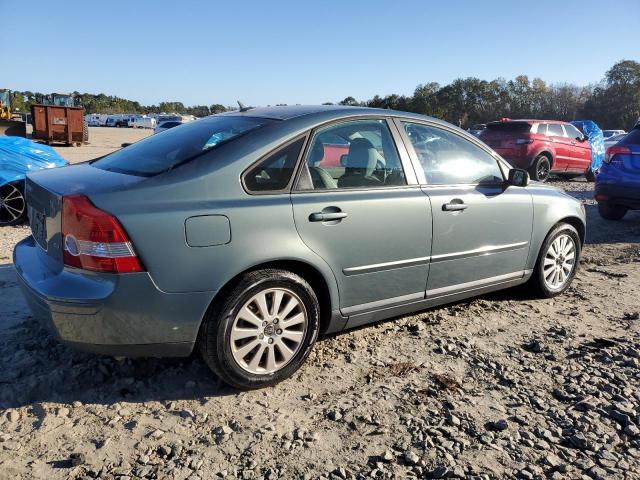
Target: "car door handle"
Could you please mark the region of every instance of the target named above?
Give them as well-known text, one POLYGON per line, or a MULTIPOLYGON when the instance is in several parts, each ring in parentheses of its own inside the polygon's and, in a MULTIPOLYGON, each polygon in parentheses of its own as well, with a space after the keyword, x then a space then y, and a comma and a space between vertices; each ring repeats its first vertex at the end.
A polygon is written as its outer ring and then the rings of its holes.
POLYGON ((465 203, 461 200, 455 199, 448 203, 442 205, 442 210, 445 211, 462 211, 468 208, 468 205, 464 204, 465 203))
POLYGON ((323 222, 341 220, 347 217, 349 215, 345 212, 314 212, 309 215, 309 222, 323 222))

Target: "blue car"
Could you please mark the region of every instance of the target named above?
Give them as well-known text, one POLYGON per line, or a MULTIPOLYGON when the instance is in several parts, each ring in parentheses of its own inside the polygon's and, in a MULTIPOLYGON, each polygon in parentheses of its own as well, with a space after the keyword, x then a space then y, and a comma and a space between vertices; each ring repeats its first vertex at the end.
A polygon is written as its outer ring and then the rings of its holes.
POLYGON ((621 220, 629 210, 640 209, 640 121, 636 126, 617 143, 607 149, 603 165, 596 181, 595 192, 595 198, 598 203, 598 209, 601 216, 609 220, 621 220))
POLYGON ((58 155, 51 147, 33 142, 24 138, 6 136, 8 137, 0 137, 0 226, 8 226, 20 224, 26 220, 27 210, 24 194, 24 186, 27 173, 49 168, 67 165, 69 163, 58 155))

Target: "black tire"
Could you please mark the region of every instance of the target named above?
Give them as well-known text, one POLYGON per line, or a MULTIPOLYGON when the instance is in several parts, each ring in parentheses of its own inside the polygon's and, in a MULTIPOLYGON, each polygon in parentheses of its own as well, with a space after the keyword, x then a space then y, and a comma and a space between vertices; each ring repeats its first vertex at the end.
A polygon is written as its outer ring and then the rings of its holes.
POLYGON ((548 179, 551 171, 551 161, 549 157, 545 154, 540 154, 534 159, 533 163, 529 169, 530 176, 532 180, 544 182, 548 179))
POLYGON ((24 197, 24 189, 22 185, 13 183, 15 184, 6 184, 0 187, 0 215, 0 226, 12 226, 22 224, 27 220, 27 206, 24 197), (5 204, 5 198, 7 198, 6 204, 8 208, 5 204))
POLYGON ((622 206, 618 205, 605 201, 598 203, 598 211, 601 217, 607 220, 612 220, 617 221, 622 219, 626 214, 629 208, 622 206))
POLYGON ((590 168, 585 172, 585 177, 588 183, 589 182, 595 182, 596 176, 595 172, 590 168))
POLYGON ((580 237, 577 231, 572 225, 565 223, 560 223, 553 228, 547 236, 541 247, 533 274, 531 279, 531 283, 542 298, 552 298, 564 292, 570 285, 578 269, 582 246, 580 237), (565 234, 572 238, 575 250, 575 259, 573 267, 566 280, 562 285, 557 288, 550 287, 545 280, 544 269, 544 264, 546 255, 552 243, 560 236, 565 234))
POLYGON ((223 297, 216 301, 205 318, 199 339, 199 348, 204 361, 219 378, 230 386, 243 390, 257 389, 274 385, 293 375, 304 362, 310 353, 318 335, 320 323, 320 312, 318 299, 308 282, 301 277, 289 271, 276 269, 265 269, 246 273, 230 288, 223 292, 223 297), (272 373, 257 374, 249 372, 242 368, 233 356, 231 343, 231 332, 236 315, 239 311, 255 294, 270 288, 285 288, 292 292, 300 299, 306 310, 307 316, 307 325, 303 339, 297 352, 283 367, 272 373))

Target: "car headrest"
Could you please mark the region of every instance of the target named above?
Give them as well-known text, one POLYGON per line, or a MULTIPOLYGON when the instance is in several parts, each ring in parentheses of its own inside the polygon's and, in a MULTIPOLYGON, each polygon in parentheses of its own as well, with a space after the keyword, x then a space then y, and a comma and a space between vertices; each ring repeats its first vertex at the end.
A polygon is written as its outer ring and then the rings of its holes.
POLYGON ((376 150, 373 145, 368 139, 362 138, 357 138, 350 142, 348 157, 347 158, 345 167, 351 169, 363 169, 367 170, 367 175, 375 169, 378 156, 376 150))
POLYGON ((310 160, 309 162, 311 166, 317 166, 323 160, 324 156, 324 145, 321 141, 316 141, 313 146, 310 155, 310 160))

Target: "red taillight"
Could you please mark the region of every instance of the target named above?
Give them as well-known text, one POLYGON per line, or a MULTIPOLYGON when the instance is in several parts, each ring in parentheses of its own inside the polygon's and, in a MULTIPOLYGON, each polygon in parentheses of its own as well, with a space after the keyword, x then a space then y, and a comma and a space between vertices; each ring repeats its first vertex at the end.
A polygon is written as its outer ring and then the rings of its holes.
POLYGON ((614 157, 619 154, 626 155, 631 155, 631 151, 628 147, 615 145, 610 147, 606 151, 604 161, 606 163, 611 163, 614 157))
POLYGON ((98 272, 123 273, 139 272, 144 270, 126 233, 116 218, 94 206, 87 197, 81 195, 63 196, 62 228, 65 265, 98 272))

